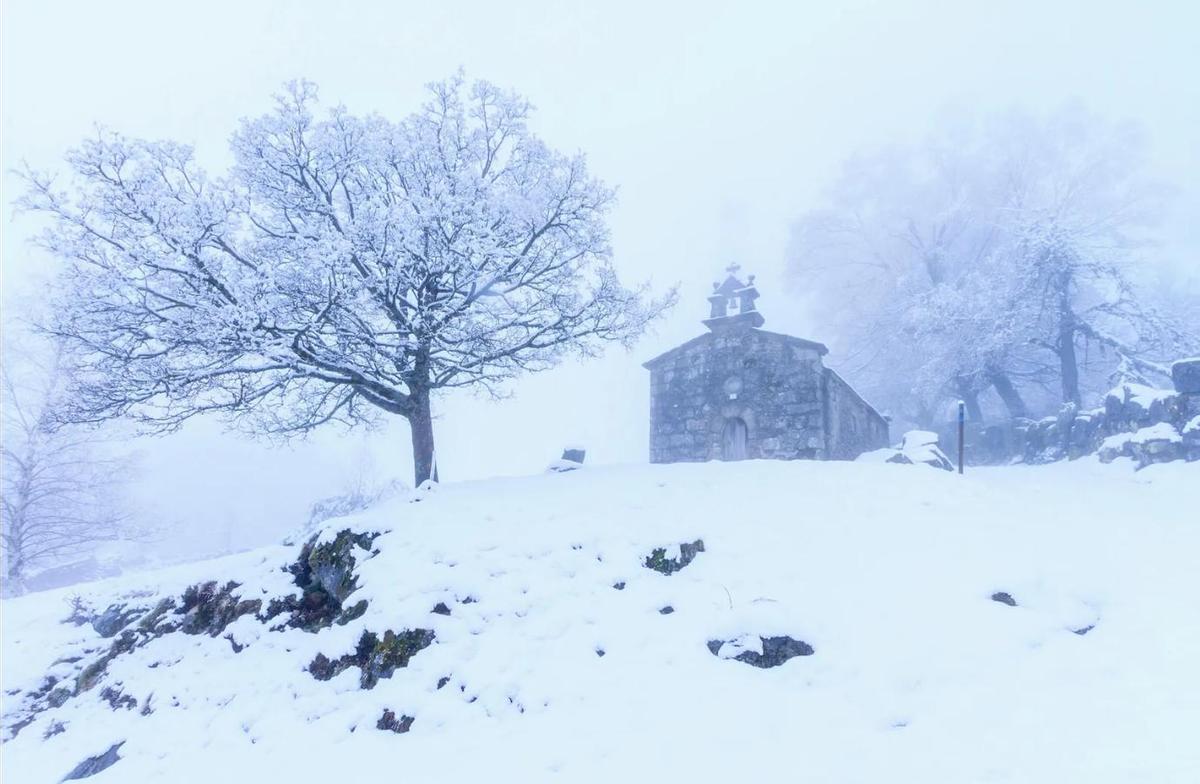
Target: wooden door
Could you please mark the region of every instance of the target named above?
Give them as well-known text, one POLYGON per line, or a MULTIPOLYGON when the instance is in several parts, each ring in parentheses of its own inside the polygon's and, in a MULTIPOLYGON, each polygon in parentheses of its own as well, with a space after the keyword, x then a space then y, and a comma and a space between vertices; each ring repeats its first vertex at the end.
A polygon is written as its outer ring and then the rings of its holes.
POLYGON ((747 458, 747 426, 743 419, 734 417, 726 420, 723 434, 722 459, 728 461, 742 460, 747 458))

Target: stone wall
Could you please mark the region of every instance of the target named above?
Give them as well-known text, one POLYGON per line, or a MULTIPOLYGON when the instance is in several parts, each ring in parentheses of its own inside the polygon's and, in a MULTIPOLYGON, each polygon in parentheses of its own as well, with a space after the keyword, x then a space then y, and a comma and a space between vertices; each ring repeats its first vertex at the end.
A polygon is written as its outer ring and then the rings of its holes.
POLYGON ((826 368, 826 397, 828 409, 828 458, 850 460, 865 452, 889 446, 888 423, 853 390, 836 372, 826 368))
POLYGON ((820 359, 824 349, 821 345, 783 335, 749 328, 731 328, 704 335, 647 364, 651 372, 651 411, 650 460, 655 463, 721 460, 724 429, 729 418, 741 418, 747 427, 747 458, 826 458, 822 388, 824 369, 820 359))
MULTIPOLYGON (((1137 384, 1123 384, 1108 393, 1103 407, 1081 411, 1071 404, 1064 406, 1056 415, 1035 421, 1023 419, 988 424, 966 423, 966 462, 977 465, 1002 464, 1011 462, 1044 463, 1098 453, 1102 461, 1108 462, 1122 456, 1132 458, 1140 466, 1175 460, 1200 460, 1200 358, 1174 363, 1174 390, 1159 389, 1137 384)), ((950 446, 956 444, 956 425, 951 423, 939 429, 940 443, 950 446)))

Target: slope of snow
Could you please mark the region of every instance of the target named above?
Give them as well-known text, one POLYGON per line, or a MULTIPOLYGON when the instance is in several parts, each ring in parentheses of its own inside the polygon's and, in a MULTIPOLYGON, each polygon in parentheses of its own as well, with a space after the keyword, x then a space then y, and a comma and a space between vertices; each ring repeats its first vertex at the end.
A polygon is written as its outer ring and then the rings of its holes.
MULTIPOLYGON (((57 782, 80 762, 119 744, 120 760, 88 781, 612 781, 1189 782, 1200 780, 1200 612, 1200 464, 1171 463, 1141 470, 1087 460, 1043 466, 978 469, 961 476, 920 466, 857 463, 773 462, 596 468, 535 477, 446 485, 326 524, 323 542, 345 529, 384 533, 356 555, 359 588, 346 603, 368 600, 362 617, 316 631, 277 630, 245 614, 216 636, 171 633, 113 659, 97 686, 41 713, 2 748, 5 782, 57 782), (361 688, 357 667, 320 682, 307 669, 319 653, 331 659, 353 652, 364 631, 432 629, 435 642, 372 688, 361 688), (774 635, 790 635, 815 651, 761 670, 728 656, 774 635), (699 538, 705 548, 669 577, 642 565, 658 547, 668 559, 699 538), (416 719, 405 735, 375 728, 384 710, 416 719), (99 695, 109 685, 138 703, 114 708, 99 695), (1015 607, 991 599, 996 592, 1011 594, 1015 607), (707 643, 727 641, 714 656, 707 643)), ((3 676, 5 725, 48 672, 66 677, 110 647, 90 626, 67 623, 69 590, 3 602, 3 676)), ((100 611, 118 596, 149 604, 205 580, 236 581, 240 597, 268 599, 296 592, 286 566, 298 558, 299 543, 87 586, 83 600, 100 611)))

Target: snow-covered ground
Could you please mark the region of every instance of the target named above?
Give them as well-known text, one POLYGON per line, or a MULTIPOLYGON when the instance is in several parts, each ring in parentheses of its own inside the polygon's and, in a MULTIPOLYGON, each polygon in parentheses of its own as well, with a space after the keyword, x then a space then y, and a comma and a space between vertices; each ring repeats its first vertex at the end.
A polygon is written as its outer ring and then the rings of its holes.
MULTIPOLYGON (((358 590, 343 604, 369 603, 362 617, 313 632, 244 614, 215 636, 169 632, 112 658, 93 686, 42 712, 2 747, 5 782, 57 782, 83 760, 119 745, 117 761, 91 782, 391 781, 748 782, 1197 782, 1200 767, 1200 464, 1170 463, 1134 472, 1125 460, 1106 466, 1088 458, 1073 463, 973 470, 963 477, 923 466, 856 463, 774 462, 598 468, 526 478, 454 484, 329 523, 325 543, 341 529, 384 533, 355 555, 358 590), (353 666, 330 680, 317 680, 308 669, 319 653, 332 660, 352 653, 363 633, 431 629, 434 642, 368 690, 353 666), (710 651, 710 640, 756 646, 758 638, 784 635, 806 642, 815 652, 764 670, 710 651), (667 559, 698 538, 705 546, 691 563, 669 577, 642 565, 657 547, 667 559), (376 728, 383 712, 416 718, 405 735, 376 728), (1011 595, 1016 607, 990 598, 999 591, 1011 595)), ((70 685, 121 636, 103 638, 89 625, 68 623, 70 590, 3 602, 3 678, 6 736, 48 673, 70 685)), ((147 606, 205 580, 236 581, 241 598, 269 600, 297 590, 285 566, 298 560, 298 543, 86 586, 84 602, 99 612, 119 597, 147 606)))

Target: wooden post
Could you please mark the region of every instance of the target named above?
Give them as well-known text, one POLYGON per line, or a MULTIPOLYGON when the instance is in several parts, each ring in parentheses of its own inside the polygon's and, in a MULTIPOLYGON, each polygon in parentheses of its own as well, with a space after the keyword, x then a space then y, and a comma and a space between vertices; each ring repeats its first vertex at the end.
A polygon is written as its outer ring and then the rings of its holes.
POLYGON ((965 420, 965 402, 960 400, 958 404, 958 473, 961 475, 964 471, 964 442, 965 420))

